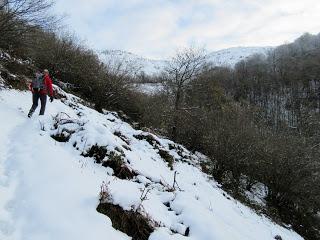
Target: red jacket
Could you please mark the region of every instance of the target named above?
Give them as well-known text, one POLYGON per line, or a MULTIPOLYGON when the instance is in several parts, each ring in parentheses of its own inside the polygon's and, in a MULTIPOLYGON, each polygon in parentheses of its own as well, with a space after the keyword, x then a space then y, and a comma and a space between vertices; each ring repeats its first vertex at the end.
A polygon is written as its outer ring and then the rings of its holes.
MULTIPOLYGON (((44 77, 45 88, 41 90, 40 89, 40 94, 46 95, 47 93, 49 96, 53 96, 53 92, 52 81, 49 75, 47 74, 45 74, 44 77)), ((33 92, 32 82, 30 85, 30 89, 33 93, 34 91, 33 92)))

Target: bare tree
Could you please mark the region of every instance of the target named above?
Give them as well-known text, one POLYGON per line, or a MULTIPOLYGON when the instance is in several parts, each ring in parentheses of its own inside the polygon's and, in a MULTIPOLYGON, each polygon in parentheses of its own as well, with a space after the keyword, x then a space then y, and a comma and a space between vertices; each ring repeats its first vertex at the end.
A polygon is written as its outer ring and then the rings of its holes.
POLYGON ((201 72, 204 66, 206 61, 206 57, 204 49, 198 49, 191 47, 177 52, 175 56, 169 62, 165 70, 166 78, 166 83, 173 98, 173 116, 172 121, 171 134, 174 141, 177 136, 177 127, 179 119, 179 112, 181 109, 183 101, 185 88, 187 84, 197 77, 201 72))
POLYGON ((21 38, 24 34, 29 33, 32 29, 41 28, 46 28, 50 27, 60 20, 47 12, 53 6, 53 0, 0 0, 0 46, 5 47, 9 46, 11 41, 14 42, 17 38, 21 38))

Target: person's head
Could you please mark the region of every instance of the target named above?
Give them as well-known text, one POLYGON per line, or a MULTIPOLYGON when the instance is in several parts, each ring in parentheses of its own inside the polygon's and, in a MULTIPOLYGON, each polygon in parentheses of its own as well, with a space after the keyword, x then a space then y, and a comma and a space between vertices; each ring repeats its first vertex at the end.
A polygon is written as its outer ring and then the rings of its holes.
POLYGON ((35 76, 38 77, 43 73, 40 72, 42 71, 38 69, 38 70, 35 71, 35 76))
POLYGON ((49 74, 49 71, 46 69, 44 69, 43 72, 46 76, 47 75, 49 74))

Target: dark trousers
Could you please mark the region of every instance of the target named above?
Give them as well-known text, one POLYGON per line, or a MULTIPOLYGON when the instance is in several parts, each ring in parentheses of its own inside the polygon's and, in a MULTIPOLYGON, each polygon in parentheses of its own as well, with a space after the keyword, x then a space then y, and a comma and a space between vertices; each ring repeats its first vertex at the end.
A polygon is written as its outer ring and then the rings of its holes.
POLYGON ((46 104, 47 100, 47 95, 45 94, 41 94, 38 92, 34 92, 33 95, 33 104, 30 110, 29 114, 32 115, 34 111, 35 111, 38 106, 39 99, 40 99, 41 105, 40 111, 39 115, 44 115, 45 111, 46 104))

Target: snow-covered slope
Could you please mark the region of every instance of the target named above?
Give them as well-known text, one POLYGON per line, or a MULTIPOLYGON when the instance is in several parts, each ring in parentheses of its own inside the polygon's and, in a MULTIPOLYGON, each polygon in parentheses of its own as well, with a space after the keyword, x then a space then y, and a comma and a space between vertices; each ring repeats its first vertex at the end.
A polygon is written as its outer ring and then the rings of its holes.
POLYGON ((228 66, 232 67, 238 62, 242 60, 244 60, 251 56, 255 54, 266 54, 273 48, 271 47, 233 47, 235 48, 230 48, 217 51, 208 54, 208 60, 217 66, 228 66))
POLYGON ((134 89, 139 92, 142 93, 149 95, 153 95, 157 94, 163 90, 164 90, 164 85, 161 83, 137 83, 133 85, 134 89))
POLYGON ((111 112, 99 113, 81 104, 81 100, 69 94, 63 93, 64 98, 48 104, 46 116, 35 116, 31 119, 25 118, 30 105, 31 93, 12 90, 0 90, 0 101, 1 130, 0 139, 0 240, 70 240, 107 239, 114 240, 131 239, 127 235, 113 228, 110 218, 97 212, 96 208, 99 203, 99 195, 100 187, 103 182, 109 197, 103 199, 126 210, 136 211, 151 219, 155 228, 149 239, 154 240, 272 240, 279 235, 284 240, 301 240, 302 238, 294 232, 273 223, 265 217, 259 216, 253 211, 232 198, 222 190, 216 182, 200 171, 199 163, 205 156, 192 153, 169 140, 133 128, 111 112), (108 167, 115 155, 122 166, 133 173, 133 177, 123 178, 116 174, 117 170, 108 167), (101 152, 85 157, 81 155, 89 155, 94 146, 105 147, 105 158, 99 159, 101 152), (145 198, 141 198, 143 191, 147 193, 145 198), (176 171, 176 184, 173 179, 176 171), (62 141, 55 141, 51 136, 62 141))
MULTIPOLYGON (((165 67, 167 63, 167 60, 154 60, 142 57, 132 53, 124 51, 118 50, 107 50, 99 53, 100 59, 104 62, 108 64, 122 63, 126 65, 134 66, 138 73, 143 72, 150 75, 155 75, 160 73, 165 67)), ((212 62, 215 66, 228 66, 233 67, 236 63, 249 57, 255 54, 266 54, 273 47, 233 47, 235 48, 230 48, 212 52, 208 54, 208 61, 212 62)))
POLYGON ((159 73, 163 70, 167 63, 167 61, 165 60, 156 60, 145 58, 129 52, 118 50, 106 50, 99 53, 100 60, 109 65, 116 65, 120 63, 127 65, 136 69, 138 74, 139 73, 143 72, 146 74, 151 75, 155 75, 159 73))

